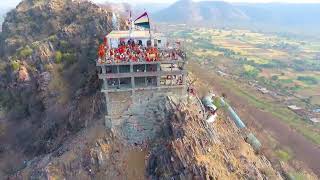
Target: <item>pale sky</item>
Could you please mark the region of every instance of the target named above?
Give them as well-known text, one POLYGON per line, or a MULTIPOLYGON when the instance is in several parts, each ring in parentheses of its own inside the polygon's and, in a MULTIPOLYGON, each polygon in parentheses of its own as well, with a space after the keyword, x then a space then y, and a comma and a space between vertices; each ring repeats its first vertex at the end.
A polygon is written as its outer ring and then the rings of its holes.
MULTIPOLYGON (((280 3, 320 3, 320 0, 224 0, 227 2, 239 2, 258 3, 276 2, 280 3)), ((172 3, 176 1, 177 0, 110 0, 108 1, 115 2, 122 2, 137 3, 172 3)), ((0 0, 0 8, 3 7, 14 7, 22 0, 0 0)), ((106 0, 92 0, 92 1, 101 3, 102 2, 106 2, 106 0)), ((199 0, 194 0, 197 1, 201 1, 199 0)))
MULTIPOLYGON (((215 0, 218 1, 235 2, 240 2, 257 3, 266 3, 270 2, 287 3, 320 3, 320 0, 215 0)), ((121 2, 138 3, 146 3, 144 2, 153 3, 172 3, 176 1, 177 0, 111 0, 109 1, 116 2, 121 2)), ((95 2, 105 2, 105 0, 92 0, 95 2)), ((195 1, 205 1, 203 0, 192 0, 195 1)))

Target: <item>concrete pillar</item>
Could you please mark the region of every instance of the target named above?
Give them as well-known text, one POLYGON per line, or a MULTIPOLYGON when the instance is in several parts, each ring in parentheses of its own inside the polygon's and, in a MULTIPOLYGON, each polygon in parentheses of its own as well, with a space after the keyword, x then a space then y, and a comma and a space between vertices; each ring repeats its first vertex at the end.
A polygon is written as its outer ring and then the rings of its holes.
MULTIPOLYGON (((134 94, 135 88, 135 83, 133 75, 131 78, 131 86, 133 90, 132 91, 134 94)), ((130 65, 130 72, 133 73, 134 72, 133 68, 133 64, 131 62, 130 65)))
POLYGON ((111 103, 108 101, 110 100, 107 91, 105 94, 106 101, 107 111, 107 115, 111 115, 111 103))
POLYGON ((161 84, 160 80, 161 78, 159 74, 157 77, 157 87, 160 87, 161 86, 160 82, 161 84))
MULTIPOLYGON (((175 76, 171 75, 171 84, 169 85, 173 86, 173 77, 175 76)), ((175 64, 172 63, 170 64, 171 68, 171 73, 173 70, 173 65, 175 64)))
POLYGON ((171 84, 169 85, 173 86, 173 77, 175 76, 171 75, 171 84))
POLYGON ((117 73, 120 73, 119 66, 118 64, 117 67, 117 73))
POLYGON ((133 73, 133 65, 134 64, 130 63, 130 72, 133 73))
POLYGON ((186 75, 184 73, 182 76, 182 84, 185 85, 186 81, 186 75))
POLYGON ((186 82, 186 76, 184 73, 182 76, 182 83, 183 87, 181 89, 181 95, 185 95, 187 91, 186 82))
POLYGON ((103 79, 103 87, 106 91, 108 88, 108 84, 107 79, 103 79))
POLYGON ((112 130, 113 126, 112 122, 112 118, 108 116, 106 116, 105 119, 105 126, 108 130, 112 130))
POLYGON ((100 67, 102 68, 102 74, 106 74, 106 67, 104 66, 100 67))
POLYGON ((157 79, 157 87, 160 87, 160 81, 161 77, 160 72, 161 71, 160 67, 160 63, 158 63, 157 66, 157 74, 158 72, 157 79))
POLYGON ((135 84, 134 77, 131 77, 131 83, 133 91, 134 91, 135 87, 135 84))

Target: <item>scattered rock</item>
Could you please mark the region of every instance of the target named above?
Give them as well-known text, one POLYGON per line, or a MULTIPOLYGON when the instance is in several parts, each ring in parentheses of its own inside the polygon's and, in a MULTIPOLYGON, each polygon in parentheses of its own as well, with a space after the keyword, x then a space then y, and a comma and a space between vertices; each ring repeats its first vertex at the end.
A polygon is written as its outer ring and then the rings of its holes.
POLYGON ((17 76, 18 76, 17 78, 19 82, 25 82, 30 81, 30 77, 27 69, 25 66, 21 66, 18 72, 17 76))

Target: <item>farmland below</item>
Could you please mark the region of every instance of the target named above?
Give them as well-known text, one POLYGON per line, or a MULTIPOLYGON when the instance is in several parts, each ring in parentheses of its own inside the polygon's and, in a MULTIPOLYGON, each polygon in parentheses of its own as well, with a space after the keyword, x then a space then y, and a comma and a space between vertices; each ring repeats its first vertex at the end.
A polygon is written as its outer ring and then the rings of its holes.
MULTIPOLYGON (((196 28, 195 29, 181 30, 176 31, 171 35, 185 42, 185 47, 189 55, 189 59, 197 62, 206 67, 210 67, 212 71, 224 77, 225 80, 233 80, 234 86, 240 88, 239 84, 248 84, 248 87, 236 90, 238 94, 243 91, 242 95, 250 99, 250 102, 258 107, 269 111, 280 119, 292 126, 313 142, 320 145, 320 138, 319 125, 310 125, 309 120, 313 118, 319 118, 319 114, 312 112, 316 109, 320 107, 320 41, 312 40, 299 39, 299 37, 291 37, 287 35, 271 34, 265 34, 243 30, 235 30, 196 28), (263 99, 258 97, 251 93, 246 93, 248 88, 256 90, 263 95, 263 99), (300 113, 294 113, 286 107, 291 105, 298 106, 302 112, 300 113), (281 108, 277 107, 281 103, 281 108)), ((225 83, 229 85, 232 83, 225 83)))
MULTIPOLYGON (((301 37, 285 34, 269 34, 254 32, 248 30, 196 28, 186 28, 181 25, 176 26, 169 26, 170 36, 182 41, 188 54, 189 64, 189 71, 199 78, 208 88, 214 89, 218 93, 227 95, 227 99, 234 105, 242 117, 253 127, 252 123, 257 123, 259 127, 256 131, 261 128, 269 132, 270 135, 289 152, 286 156, 306 162, 309 166, 316 170, 316 163, 312 157, 317 154, 317 148, 320 144, 320 125, 309 120, 319 118, 319 113, 313 112, 320 108, 320 41, 315 39, 308 39, 301 37), (289 109, 290 106, 299 107, 299 111, 289 109), (309 155, 305 153, 309 151, 309 155)), ((284 159, 282 150, 274 149, 274 153, 278 156, 284 159)))
POLYGON ((280 100, 286 104, 293 104, 298 105, 306 109, 314 109, 320 106, 320 48, 320 41, 312 40, 303 40, 296 37, 292 37, 283 35, 265 34, 253 32, 245 30, 230 30, 212 29, 199 28, 195 29, 176 31, 173 36, 185 41, 189 57, 197 61, 201 64, 208 65, 221 74, 235 78, 240 81, 244 80, 252 83, 252 86, 256 85, 267 89, 272 93, 274 99, 280 100))

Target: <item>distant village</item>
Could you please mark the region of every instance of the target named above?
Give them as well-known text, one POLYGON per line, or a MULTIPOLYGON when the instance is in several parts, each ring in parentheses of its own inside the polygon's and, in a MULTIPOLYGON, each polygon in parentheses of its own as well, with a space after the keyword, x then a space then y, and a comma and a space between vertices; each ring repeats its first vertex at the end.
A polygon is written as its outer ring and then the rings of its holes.
MULTIPOLYGON (((268 95, 274 99, 280 102, 284 102, 284 103, 287 107, 289 109, 295 113, 302 118, 308 121, 312 124, 319 124, 320 122, 320 107, 308 108, 301 107, 295 104, 293 104, 293 101, 294 97, 291 97, 284 94, 283 93, 270 90, 263 86, 258 84, 258 81, 252 81, 245 80, 236 75, 230 74, 218 69, 216 72, 219 76, 239 81, 243 81, 260 93, 264 95, 268 95)), ((296 98, 302 99, 305 97, 297 97, 296 98)))

